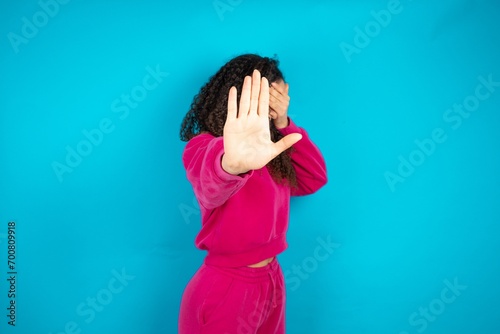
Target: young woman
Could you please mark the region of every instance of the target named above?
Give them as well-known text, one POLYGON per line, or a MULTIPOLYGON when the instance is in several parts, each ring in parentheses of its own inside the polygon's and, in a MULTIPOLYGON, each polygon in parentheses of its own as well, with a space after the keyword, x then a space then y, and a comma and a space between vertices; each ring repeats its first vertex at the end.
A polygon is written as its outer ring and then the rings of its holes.
POLYGON ((257 334, 285 333, 285 290, 284 277, 276 256, 287 248, 286 233, 288 226, 290 196, 312 194, 327 182, 325 162, 319 150, 309 138, 305 130, 294 124, 287 114, 289 104, 288 85, 279 69, 277 60, 246 53, 231 60, 208 81, 195 98, 181 125, 180 139, 188 142, 183 153, 183 164, 201 209, 202 227, 195 241, 197 248, 208 251, 204 262, 189 282, 183 294, 179 317, 179 334, 257 334))

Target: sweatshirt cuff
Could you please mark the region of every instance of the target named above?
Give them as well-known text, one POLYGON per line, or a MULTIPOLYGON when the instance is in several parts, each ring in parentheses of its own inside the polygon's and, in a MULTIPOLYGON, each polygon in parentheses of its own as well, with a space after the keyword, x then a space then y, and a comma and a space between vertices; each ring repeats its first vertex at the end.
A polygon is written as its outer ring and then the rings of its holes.
POLYGON ((227 172, 222 168, 222 157, 224 153, 223 138, 224 137, 220 137, 216 139, 215 138, 216 142, 214 146, 215 154, 214 164, 213 167, 216 175, 220 180, 226 182, 235 181, 240 182, 247 179, 252 175, 254 171, 250 170, 249 172, 237 175, 234 175, 227 172))

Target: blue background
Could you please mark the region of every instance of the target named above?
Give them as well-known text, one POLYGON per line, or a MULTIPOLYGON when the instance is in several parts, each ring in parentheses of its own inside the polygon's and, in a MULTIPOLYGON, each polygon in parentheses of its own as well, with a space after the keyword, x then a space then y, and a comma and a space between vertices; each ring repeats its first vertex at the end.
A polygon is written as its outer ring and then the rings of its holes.
POLYGON ((248 51, 270 56, 277 53, 291 93, 290 117, 307 131, 323 152, 328 166, 329 184, 313 196, 292 199, 288 250, 278 257, 287 276, 287 333, 500 333, 500 241, 500 165, 500 87, 478 88, 484 97, 467 118, 446 111, 455 104, 472 103, 481 78, 500 82, 500 5, 492 0, 403 0, 394 8, 391 1, 157 1, 71 1, 59 4, 43 1, 3 1, 0 8, 0 262, 2 277, 7 277, 7 223, 16 221, 17 327, 7 326, 7 279, 0 279, 1 333, 176 333, 180 300, 184 287, 205 256, 193 246, 200 224, 199 212, 180 159, 185 144, 178 139, 179 125, 193 98, 207 79, 232 57, 248 51), (66 165, 68 150, 78 149, 87 154, 58 177, 53 164, 66 165), (84 132, 98 128, 103 119, 107 130, 89 146, 84 132), (141 88, 144 79, 153 85, 148 69, 162 72, 153 90, 141 88), (133 108, 121 101, 122 93, 141 97, 133 108), (320 247, 329 239, 336 245, 330 254, 320 247), (441 131, 441 142, 428 143, 434 130, 441 131), (391 183, 386 175, 398 175, 398 167, 405 176, 391 183), (415 141, 425 141, 429 155, 421 151, 415 141), (416 166, 406 169, 411 158, 416 166), (454 293, 447 285, 458 285, 454 293))

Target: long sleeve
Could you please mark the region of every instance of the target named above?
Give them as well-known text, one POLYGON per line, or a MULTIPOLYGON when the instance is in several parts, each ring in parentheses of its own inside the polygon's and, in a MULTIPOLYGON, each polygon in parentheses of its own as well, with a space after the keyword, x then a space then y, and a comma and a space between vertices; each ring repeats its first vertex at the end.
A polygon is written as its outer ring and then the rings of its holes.
POLYGON ((303 128, 299 127, 289 118, 289 125, 286 127, 279 130, 283 135, 287 135, 291 133, 298 133, 302 134, 302 139, 293 145, 294 150, 291 155, 292 163, 296 173, 298 188, 291 188, 291 196, 297 196, 306 195, 314 193, 327 183, 327 174, 325 161, 319 149, 310 139, 307 133, 303 128))
POLYGON ((240 175, 232 175, 223 170, 221 165, 221 161, 224 150, 222 137, 215 137, 209 134, 201 134, 191 139, 186 146, 183 153, 183 163, 186 170, 187 177, 193 187, 194 192, 200 204, 207 209, 213 209, 223 204, 246 183, 253 173, 253 171, 240 175))

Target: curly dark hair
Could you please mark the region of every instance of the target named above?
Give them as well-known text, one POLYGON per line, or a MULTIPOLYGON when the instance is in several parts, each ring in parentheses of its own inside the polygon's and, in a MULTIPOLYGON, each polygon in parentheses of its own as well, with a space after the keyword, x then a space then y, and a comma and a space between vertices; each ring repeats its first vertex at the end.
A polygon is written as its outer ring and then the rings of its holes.
MULTIPOLYGON (((233 85, 237 88, 237 100, 239 101, 245 76, 251 76, 254 69, 259 70, 262 76, 267 78, 270 83, 284 80, 284 76, 278 67, 279 63, 276 57, 272 58, 262 57, 256 54, 243 54, 232 59, 220 68, 218 72, 210 78, 194 98, 189 110, 183 120, 180 131, 180 140, 188 141, 202 132, 207 132, 217 137, 222 136, 227 114, 228 92, 233 85)), ((293 187, 297 187, 296 175, 291 160, 290 154, 293 148, 289 148, 269 162, 266 166, 274 180, 279 183, 286 184, 293 187)), ((284 137, 275 126, 274 122, 270 121, 271 141, 276 142, 284 137)))

